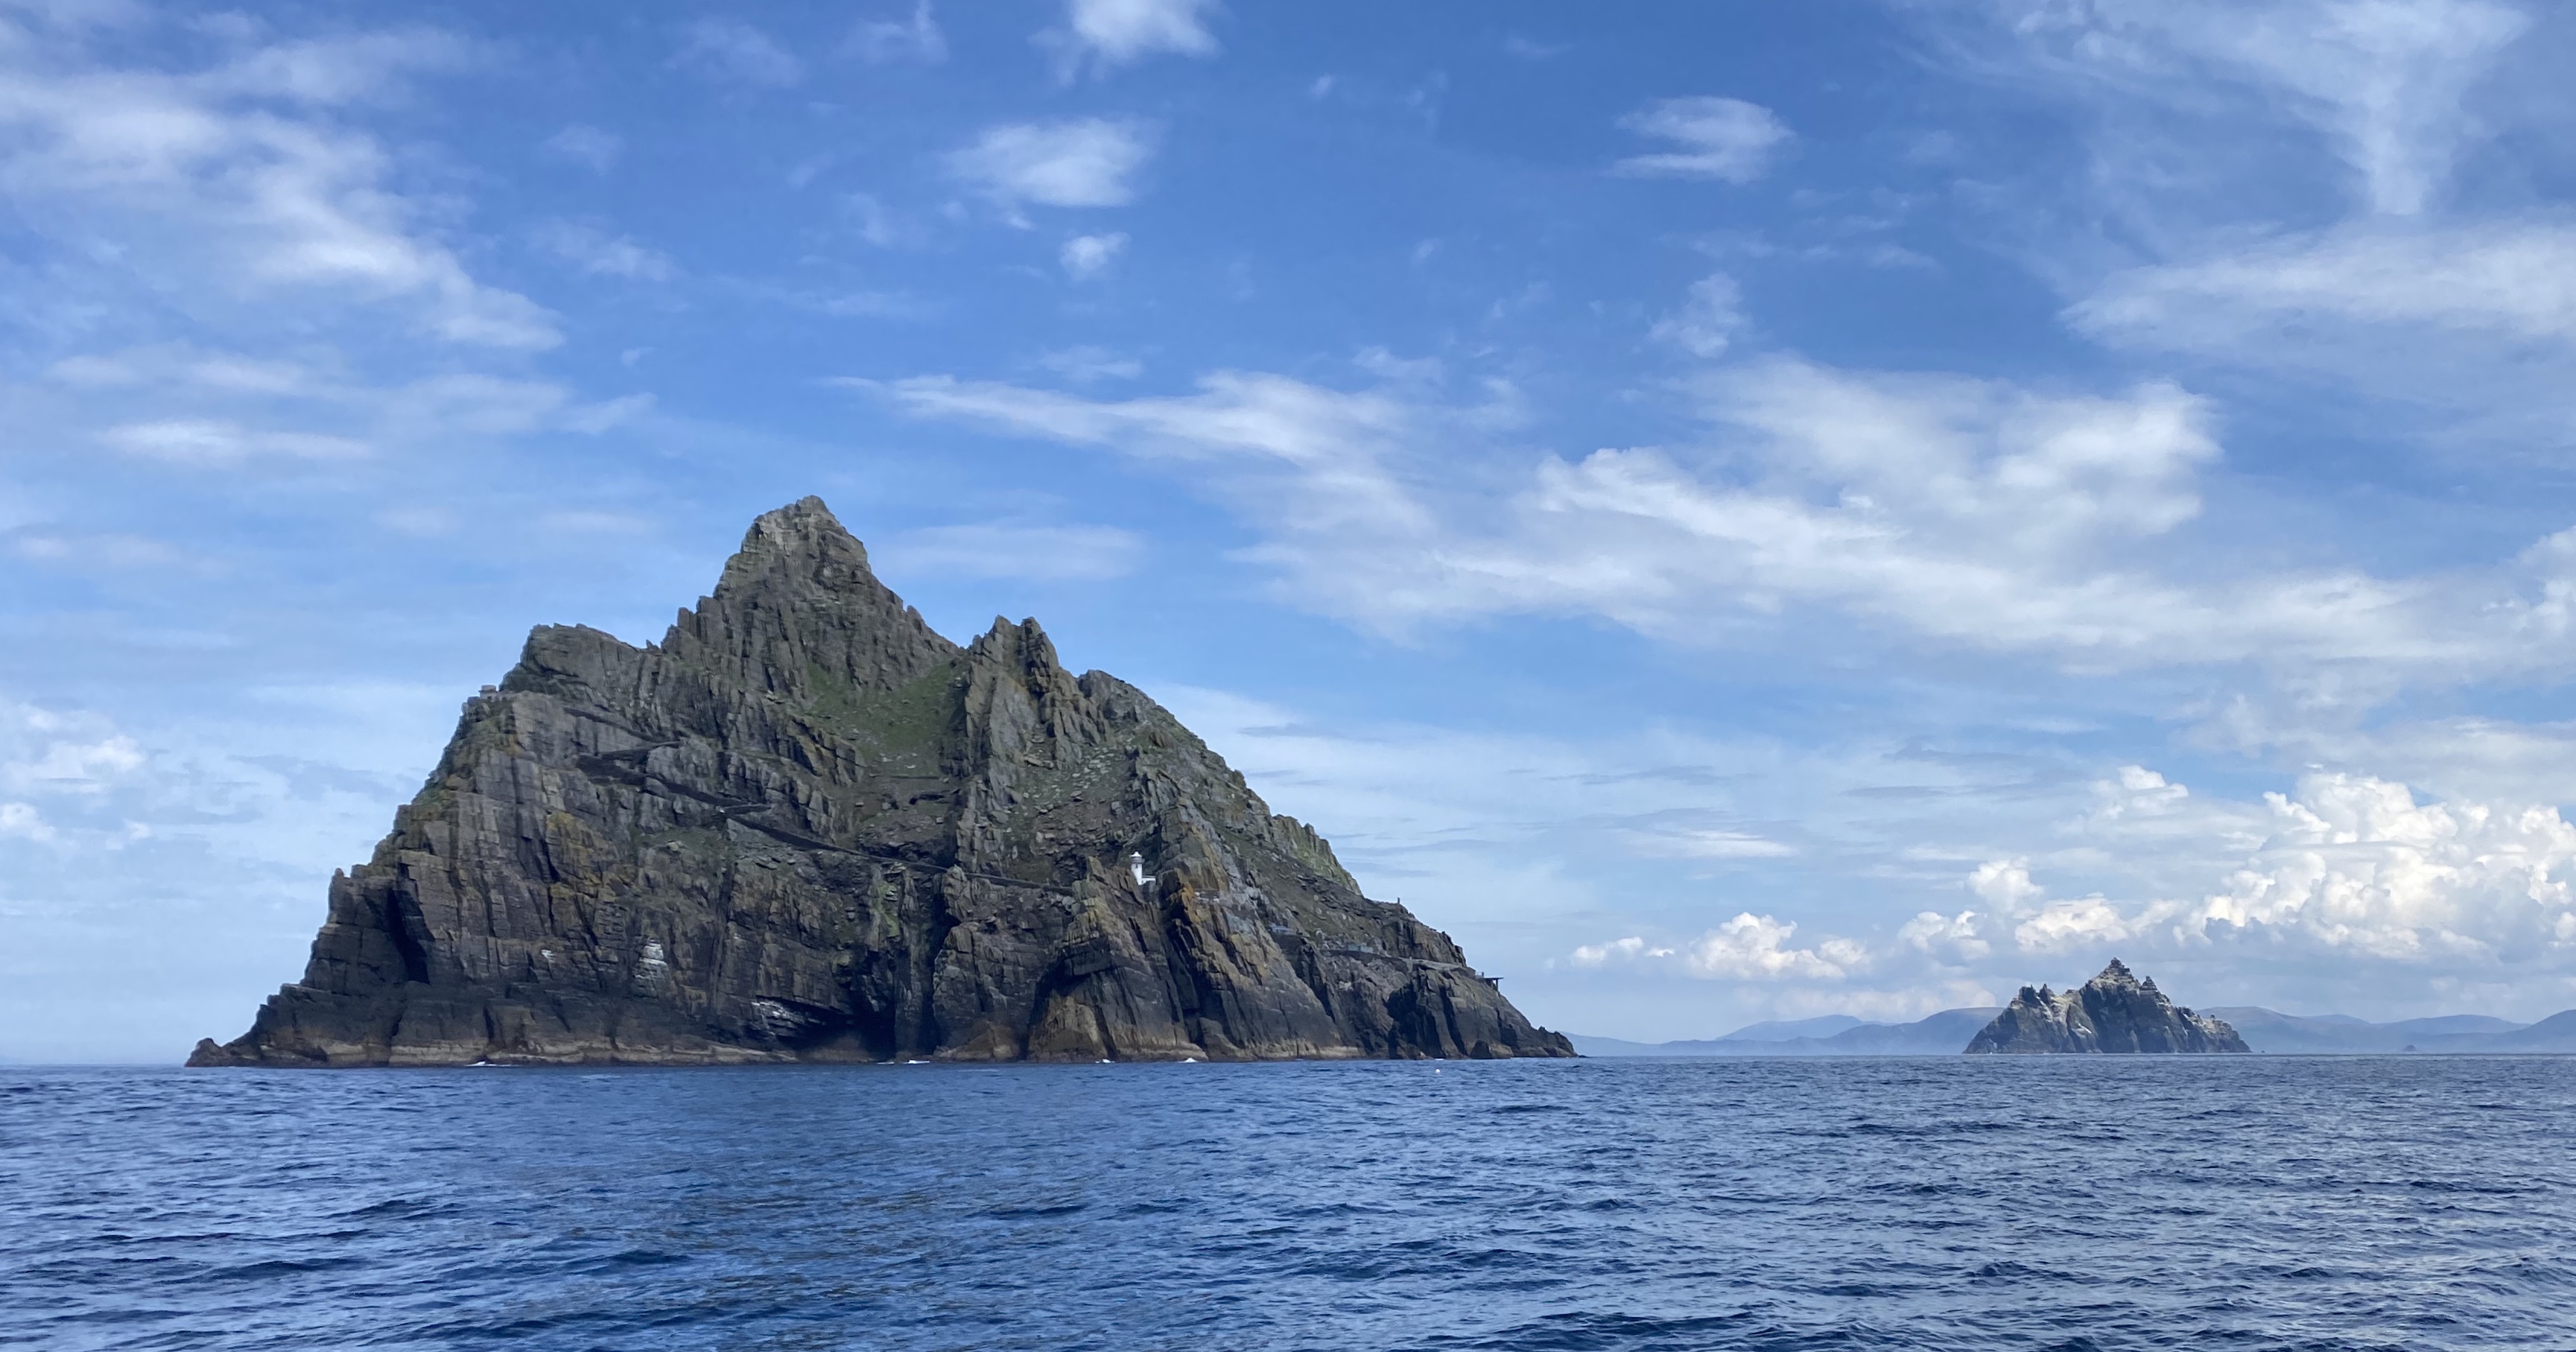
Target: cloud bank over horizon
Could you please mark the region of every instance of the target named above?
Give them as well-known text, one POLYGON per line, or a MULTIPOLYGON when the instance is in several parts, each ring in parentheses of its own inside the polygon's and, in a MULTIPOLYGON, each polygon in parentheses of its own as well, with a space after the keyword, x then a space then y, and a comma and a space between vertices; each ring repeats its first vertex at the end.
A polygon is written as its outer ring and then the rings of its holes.
POLYGON ((1187 0, 888 1, 722 15, 649 7, 616 28, 481 2, 414 24, 269 7, 0 4, 1 400, 0 602, 0 1058, 173 1058, 298 972, 331 868, 361 859, 434 759, 458 700, 506 668, 529 624, 583 621, 642 643, 703 590, 753 513, 821 492, 943 631, 1036 613, 1067 656, 1154 690, 1281 809, 1317 824, 1367 886, 1450 930, 1540 1023, 1650 1041, 1817 1013, 1907 1018, 2128 960, 2185 1002, 2394 1017, 2459 1010, 2531 1018, 2576 1004, 2576 492, 2564 472, 2576 416, 2576 110, 2559 90, 2576 17, 2508 0, 1880 4, 1851 19, 1647 5, 1594 15, 1512 5, 1306 12, 1187 0))

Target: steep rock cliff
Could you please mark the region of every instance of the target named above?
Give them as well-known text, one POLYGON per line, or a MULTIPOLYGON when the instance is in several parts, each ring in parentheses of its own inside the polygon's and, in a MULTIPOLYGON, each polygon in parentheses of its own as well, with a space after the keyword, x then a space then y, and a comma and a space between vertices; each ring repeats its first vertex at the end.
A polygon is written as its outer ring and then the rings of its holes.
POLYGON ((2149 979, 2138 979, 2116 958, 2100 974, 2080 988, 2060 994, 2027 987, 1968 1044, 1966 1053, 2244 1053, 2251 1049, 2226 1022, 2173 1005, 2149 979))
POLYGON ((1270 812, 1239 775, 1143 693, 1104 673, 1069 674, 1035 621, 996 624, 964 649, 944 639, 871 574, 861 545, 812 498, 759 518, 712 594, 641 650, 587 627, 539 627, 506 679, 469 701, 441 763, 367 863, 336 878, 303 981, 281 988, 233 1043, 200 1042, 191 1065, 316 1066, 614 1062, 1572 1056, 1566 1038, 1531 1026, 1442 934, 1398 906, 1367 899, 1310 827, 1270 812))

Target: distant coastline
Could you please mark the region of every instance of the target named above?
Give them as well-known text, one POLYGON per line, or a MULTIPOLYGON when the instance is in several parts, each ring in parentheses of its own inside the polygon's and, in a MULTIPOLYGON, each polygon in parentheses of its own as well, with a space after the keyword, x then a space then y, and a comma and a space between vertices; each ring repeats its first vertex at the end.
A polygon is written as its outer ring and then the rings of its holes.
MULTIPOLYGON (((2254 1005, 2206 1009, 2233 1026, 2257 1054, 2576 1054, 2576 1008, 2528 1024, 2480 1015, 2449 1015, 2376 1023, 2345 1015, 2295 1016, 2254 1005)), ((1587 1057, 1937 1056, 1959 1054, 2001 1006, 1949 1009, 1911 1023, 1870 1022, 1848 1015, 1756 1023, 1715 1038, 1649 1043, 1572 1033, 1575 1050, 1587 1057)))

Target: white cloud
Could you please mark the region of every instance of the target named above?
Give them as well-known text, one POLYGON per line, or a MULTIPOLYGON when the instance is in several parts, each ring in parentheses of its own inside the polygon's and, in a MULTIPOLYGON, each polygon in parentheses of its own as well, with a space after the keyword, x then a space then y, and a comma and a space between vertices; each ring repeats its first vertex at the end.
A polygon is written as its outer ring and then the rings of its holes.
POLYGON ((1685 965, 1693 975, 1709 978, 1839 980, 1869 962, 1865 948, 1848 940, 1828 938, 1811 950, 1787 947, 1799 926, 1767 915, 1756 916, 1748 911, 1693 940, 1684 950, 1685 965))
POLYGON ((1123 252, 1128 242, 1128 236, 1122 232, 1079 236, 1067 240, 1060 252, 1060 260, 1067 273, 1075 280, 1088 280, 1103 274, 1123 252))
POLYGON ((1499 467, 1466 486, 1443 469, 1457 449, 1519 425, 1517 394, 1501 385, 1483 405, 1447 406, 1404 384, 1348 393, 1263 373, 1215 372, 1193 394, 1112 400, 942 377, 860 384, 914 414, 1123 453, 1167 466, 1237 511, 1265 537, 1242 557, 1274 566, 1294 602, 1391 633, 1497 613, 1591 613, 1657 635, 1709 641, 1723 623, 1766 624, 1790 609, 1827 609, 1944 646, 2040 654, 2080 673, 2253 662, 2302 700, 2364 708, 2414 683, 2569 670, 2576 622, 2576 531, 2549 538, 2489 569, 2385 579, 2347 569, 2283 570, 2182 531, 2200 512, 2200 472, 2219 456, 2204 402, 2167 383, 2110 396, 2039 394, 1999 381, 1841 371, 1780 357, 1710 371, 1694 386, 1714 436, 1706 447, 1603 449, 1575 461, 1541 457, 1515 492, 1499 467))
POLYGON ((17 838, 40 842, 52 841, 55 836, 54 829, 43 821, 41 814, 33 805, 21 802, 0 802, 0 838, 17 838))
POLYGON ((249 429, 227 421, 207 419, 176 419, 119 425, 102 432, 102 439, 118 450, 137 457, 173 463, 220 467, 234 465, 256 457, 320 460, 346 459, 367 454, 366 444, 348 438, 317 434, 249 429))
POLYGON ((2116 271, 2068 311, 2077 326, 2107 339, 2146 347, 2211 354, 2258 366, 2309 365, 2402 379, 2408 367, 2452 381, 2461 365, 2497 362, 2531 343, 2547 343, 2561 354, 2553 366, 2563 373, 2565 345, 2576 341, 2576 228, 2559 222, 2517 221, 2423 229, 2358 226, 2231 247, 2204 258, 2116 271))
POLYGON ((558 419, 558 424, 567 430, 587 435, 598 435, 636 422, 653 411, 658 401, 651 393, 638 393, 566 408, 558 419))
POLYGON ((1669 965, 1697 979, 1756 981, 1839 981, 1869 965, 1870 956, 1864 947, 1847 939, 1829 938, 1812 948, 1789 947, 1798 925, 1769 916, 1745 912, 1677 946, 1652 946, 1637 936, 1575 948, 1570 958, 1577 967, 1600 967, 1615 963, 1669 965))
POLYGON ((1074 347, 1047 352, 1037 359, 1037 365, 1077 384, 1087 384, 1103 379, 1129 380, 1140 376, 1144 369, 1143 363, 1135 358, 1093 345, 1079 345, 1074 347))
POLYGON ((848 45, 853 53, 874 64, 907 61, 927 65, 943 63, 949 54, 945 36, 934 19, 930 0, 919 0, 908 18, 901 20, 862 20, 854 27, 848 45))
POLYGON ((333 120, 334 107, 396 90, 411 71, 448 68, 463 58, 465 45, 432 31, 410 31, 333 41, 284 44, 250 51, 227 64, 190 74, 106 67, 81 50, 23 43, 0 49, 0 128, 19 132, 0 151, 0 181, 31 226, 94 257, 101 247, 120 250, 123 269, 154 269, 201 292, 208 277, 249 296, 289 291, 313 305, 399 301, 415 304, 423 327, 448 341, 508 348, 545 348, 561 341, 548 314, 521 295, 476 283, 452 251, 417 227, 415 205, 388 187, 394 159, 378 142, 333 120))
POLYGON ((971 145, 948 156, 950 173, 975 185, 1007 208, 1023 203, 1065 207, 1107 207, 1124 205, 1134 197, 1133 181, 1153 155, 1150 129, 1133 121, 1089 118, 1048 123, 1014 123, 987 128, 971 145))
MULTIPOLYGON (((1418 426, 1418 411, 1394 398, 1371 394, 1343 394, 1274 375, 1222 371, 1203 379, 1198 395, 1097 402, 1047 391, 937 377, 860 386, 881 391, 914 415, 960 419, 1075 443, 1112 446, 1147 458, 1205 465, 1223 475, 1228 496, 1257 509, 1288 534, 1365 541, 1420 537, 1434 529, 1433 520, 1384 462, 1396 442, 1418 426)), ((1273 548, 1300 552, 1301 544, 1283 540, 1273 548)))
POLYGON ((2576 828, 2548 805, 2460 801, 2420 804, 2406 784, 2364 775, 2324 770, 2305 775, 2292 793, 2267 793, 2260 804, 2193 804, 2186 790, 2136 766, 2122 774, 2162 809, 2144 814, 2095 812, 2082 823, 2083 833, 2127 847, 2129 856, 2173 847, 2167 822, 2201 822, 2209 855, 2235 849, 2238 862, 2213 869, 2198 899, 2147 898, 2121 903, 2100 895, 2051 900, 2022 859, 1989 861, 1967 880, 1989 909, 1948 919, 1927 912, 1900 933, 1903 941, 1956 963, 1973 960, 1993 938, 2008 932, 2017 951, 2037 954, 2106 953, 2113 946, 2187 959, 2211 950, 2337 961, 2445 965, 2454 977, 2526 963, 2561 974, 2576 966, 2576 828))
POLYGON ((1691 284, 1683 308, 1655 324, 1649 335, 1659 340, 1669 342, 1700 358, 1713 358, 1722 355, 1747 322, 1741 310, 1741 290, 1731 276, 1717 272, 1691 284))
POLYGON ((582 124, 571 124, 561 129, 542 143, 548 151, 586 166, 595 172, 605 174, 615 166, 624 149, 624 140, 612 132, 582 124))
POLYGON ((1058 51, 1060 72, 1069 77, 1087 60, 1101 69, 1128 64, 1159 53, 1205 58, 1218 54, 1219 45, 1206 26, 1206 17, 1217 8, 1215 0, 1068 0, 1064 28, 1039 34, 1039 42, 1058 51))
POLYGON ((0 790, 16 795, 74 794, 97 795, 144 766, 145 756, 139 744, 129 735, 106 733, 85 722, 22 706, 5 714, 18 725, 13 735, 0 740, 13 754, 11 759, 0 760, 0 790))
POLYGON ((2187 908, 2163 908, 2153 915, 2196 937, 2215 937, 2230 929, 2291 936, 2317 946, 2385 959, 2475 956, 2492 961, 2528 960, 2549 949, 2576 950, 2576 831, 2553 806, 2476 803, 2418 804, 2406 785, 2356 775, 2320 772, 2303 778, 2295 795, 2266 794, 2275 822, 2274 834, 2220 891, 2187 908))
POLYGON ((1111 580, 1132 574, 1145 557, 1145 539, 1132 531, 1103 525, 1048 526, 1000 522, 911 529, 871 545, 886 571, 897 576, 995 577, 1054 582, 1111 580))
POLYGON ((1725 97, 1687 97, 1660 100, 1622 118, 1619 125, 1626 130, 1680 144, 1684 149, 1621 159, 1614 172, 1632 176, 1713 178, 1742 185, 1763 176, 1779 148, 1791 138, 1791 132, 1770 110, 1749 102, 1725 97))
POLYGON ((1676 956, 1676 950, 1649 946, 1641 937, 1631 936, 1601 944, 1579 946, 1572 951, 1571 960, 1575 965, 1583 967, 1599 967, 1615 960, 1630 961, 1647 958, 1661 959, 1676 956))
POLYGON ((2241 118, 2235 108, 2211 105, 2209 86, 2233 82, 2252 91, 2276 118, 2320 132, 2359 179, 2360 197, 2377 213, 2406 216, 2423 211, 2441 187, 2461 146, 2483 132, 2464 97, 2531 23, 2527 13, 2489 0, 2279 0, 2259 5, 2223 0, 2096 0, 2080 6, 2041 0, 2007 0, 1998 6, 2016 42, 2090 99, 2109 94, 2241 118))
POLYGON ((2026 857, 2003 860, 1993 860, 1980 864, 1967 881, 1970 890, 1991 907, 2009 914, 2024 909, 2026 904, 2042 895, 2042 889, 2031 877, 2026 857))
POLYGON ((1964 910, 1948 917, 1936 911, 1921 911, 1898 930, 1899 942, 1947 966, 1964 966, 1979 962, 1991 955, 1994 947, 1985 935, 1981 915, 1973 910, 1964 910))
POLYGON ((610 276, 639 281, 668 281, 677 273, 676 266, 668 256, 621 235, 615 237, 593 226, 559 220, 542 223, 533 234, 539 246, 589 275, 610 276))
POLYGON ((1646 857, 1700 859, 1748 859, 1785 857, 1798 853, 1793 846, 1749 832, 1719 828, 1666 827, 1659 829, 1632 830, 1622 833, 1635 853, 1646 857))
POLYGON ((2089 897, 2075 900, 2051 902, 2013 929, 2014 940, 2022 951, 2034 953, 2056 953, 2094 950, 2130 937, 2131 932, 2120 912, 2102 897, 2089 897))
POLYGON ((686 26, 672 63, 718 80, 777 89, 801 83, 805 73, 803 63, 760 29, 743 20, 730 17, 704 17, 686 26))

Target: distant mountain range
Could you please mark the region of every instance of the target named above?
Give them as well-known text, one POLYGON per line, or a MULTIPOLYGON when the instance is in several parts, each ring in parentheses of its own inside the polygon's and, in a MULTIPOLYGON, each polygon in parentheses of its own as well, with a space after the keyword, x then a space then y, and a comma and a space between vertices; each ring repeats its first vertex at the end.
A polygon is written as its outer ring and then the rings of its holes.
POLYGON ((2476 1015, 2449 1015, 2376 1024, 2343 1015, 2303 1017, 2285 1015, 2259 1007, 2226 1007, 2202 1011, 2229 1022, 2257 1052, 2290 1053, 2447 1052, 2504 1053, 2525 1052, 2576 1053, 2576 1010, 2563 1011, 2531 1025, 2476 1015))
MULTIPOLYGON (((2445 1053, 2576 1053, 2576 1010, 2563 1011, 2531 1025, 2469 1014, 2375 1023, 2344 1015, 2292 1016, 2255 1006, 2202 1009, 2230 1024, 2256 1053, 2292 1054, 2445 1053)), ((1645 1043, 1575 1034, 1570 1037, 1577 1051, 1588 1057, 1906 1056, 1959 1054, 2002 1007, 1969 1007, 1946 1010, 1914 1023, 1875 1023, 1844 1015, 1753 1024, 1716 1039, 1645 1043)))
POLYGON ((1974 1036, 2002 1010, 1999 1006, 1949 1009, 1917 1022, 1898 1024, 1868 1022, 1842 1015, 1797 1021, 1757 1023, 1720 1038, 1650 1044, 1571 1034, 1577 1052, 1590 1057, 1645 1056, 1837 1056, 1946 1055, 1960 1053, 1974 1036))

